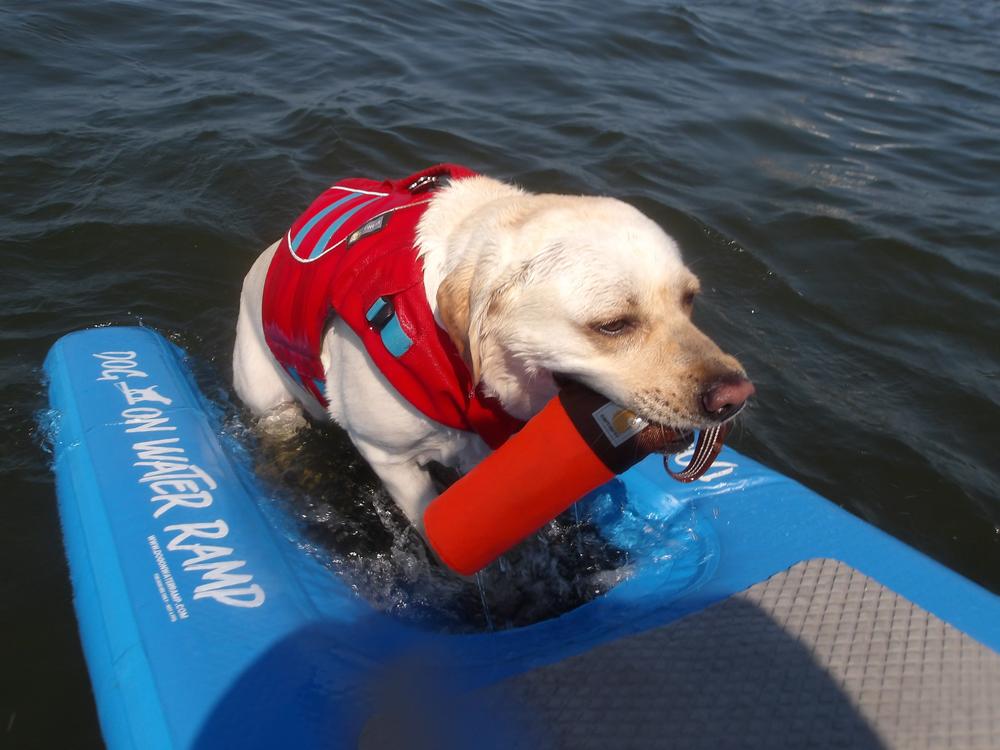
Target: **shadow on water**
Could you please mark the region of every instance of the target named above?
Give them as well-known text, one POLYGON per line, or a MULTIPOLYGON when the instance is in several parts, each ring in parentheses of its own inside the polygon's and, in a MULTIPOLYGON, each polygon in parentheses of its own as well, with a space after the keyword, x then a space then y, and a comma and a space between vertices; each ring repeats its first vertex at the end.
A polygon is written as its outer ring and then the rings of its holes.
POLYGON ((0 682, 0 748, 47 748, 59 745, 50 739, 56 728, 66 734, 67 746, 79 748, 102 747, 101 738, 71 601, 71 588, 65 555, 58 537, 53 540, 53 530, 59 527, 55 502, 38 502, 48 489, 45 484, 15 478, 4 483, 4 513, 10 513, 16 508, 20 521, 0 546, 0 571, 25 571, 24 580, 6 574, 0 578, 0 662, 4 665, 0 682), (17 669, 17 664, 29 663, 31 668, 17 669))

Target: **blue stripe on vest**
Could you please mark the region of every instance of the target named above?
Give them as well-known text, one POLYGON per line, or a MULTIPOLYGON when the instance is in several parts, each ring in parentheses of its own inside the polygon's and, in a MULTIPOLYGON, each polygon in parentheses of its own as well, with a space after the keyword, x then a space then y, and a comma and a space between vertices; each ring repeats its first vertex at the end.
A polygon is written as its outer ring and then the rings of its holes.
POLYGON ((353 207, 346 211, 336 219, 324 233, 313 248, 308 258, 311 259, 321 254, 337 230, 354 214, 363 208, 380 199, 379 197, 375 197, 363 202, 353 207))
POLYGON ((298 254, 298 249, 300 244, 307 235, 316 225, 320 221, 336 208, 361 196, 356 193, 348 193, 345 197, 338 200, 328 206, 317 213, 313 218, 309 220, 290 242, 290 247, 293 253, 298 254))
POLYGON ((324 380, 319 378, 313 378, 312 380, 318 392, 325 397, 326 393, 326 385, 324 380))
POLYGON ((286 371, 299 386, 308 393, 308 390, 305 386, 303 382, 300 374, 295 366, 288 365, 285 367, 286 371))

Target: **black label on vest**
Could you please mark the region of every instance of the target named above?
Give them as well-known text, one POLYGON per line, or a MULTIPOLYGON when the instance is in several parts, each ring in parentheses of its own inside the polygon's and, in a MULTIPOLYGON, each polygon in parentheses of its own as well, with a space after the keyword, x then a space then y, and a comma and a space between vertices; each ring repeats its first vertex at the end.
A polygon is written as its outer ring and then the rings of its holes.
POLYGON ((385 213, 371 219, 350 235, 347 242, 347 247, 349 247, 361 239, 382 230, 387 225, 390 214, 385 213))

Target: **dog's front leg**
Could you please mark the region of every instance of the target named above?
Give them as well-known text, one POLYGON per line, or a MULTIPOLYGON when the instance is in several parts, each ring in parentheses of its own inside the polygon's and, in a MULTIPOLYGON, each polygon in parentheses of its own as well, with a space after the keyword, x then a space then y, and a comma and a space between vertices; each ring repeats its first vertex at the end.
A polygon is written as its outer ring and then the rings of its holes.
POLYGON ((413 461, 395 463, 383 462, 374 462, 368 460, 394 500, 417 530, 423 535, 423 514, 429 504, 438 494, 438 490, 430 474, 413 461))

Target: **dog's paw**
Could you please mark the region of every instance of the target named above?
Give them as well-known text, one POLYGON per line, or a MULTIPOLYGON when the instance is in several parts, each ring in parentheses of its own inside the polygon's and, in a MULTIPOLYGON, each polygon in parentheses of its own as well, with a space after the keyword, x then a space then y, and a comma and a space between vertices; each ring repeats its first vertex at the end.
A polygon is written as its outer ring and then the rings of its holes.
POLYGON ((298 432, 307 427, 308 423, 301 410, 296 404, 286 403, 277 407, 258 419, 257 424, 259 429, 270 438, 281 441, 288 440, 295 437, 298 432))

